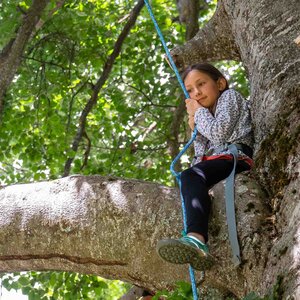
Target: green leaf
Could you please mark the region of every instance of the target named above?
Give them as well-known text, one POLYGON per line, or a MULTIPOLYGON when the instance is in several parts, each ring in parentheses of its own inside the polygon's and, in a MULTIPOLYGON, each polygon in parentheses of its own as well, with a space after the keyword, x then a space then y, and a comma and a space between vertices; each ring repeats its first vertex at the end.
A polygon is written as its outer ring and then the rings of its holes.
POLYGON ((28 278, 24 276, 20 276, 19 280, 18 278, 18 283, 23 286, 26 286, 30 284, 30 282, 28 278))

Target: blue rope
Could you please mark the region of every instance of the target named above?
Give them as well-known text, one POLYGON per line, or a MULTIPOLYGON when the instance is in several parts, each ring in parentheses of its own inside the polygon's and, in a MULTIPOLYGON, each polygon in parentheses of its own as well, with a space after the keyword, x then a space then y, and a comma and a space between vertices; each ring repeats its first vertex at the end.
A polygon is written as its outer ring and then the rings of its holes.
MULTIPOLYGON (((178 81, 183 91, 186 98, 189 98, 189 94, 186 89, 180 75, 178 70, 170 53, 167 46, 161 31, 155 18, 148 0, 144 0, 146 6, 159 36, 166 53, 169 61, 176 75, 178 81)), ((177 162, 180 158, 186 151, 195 139, 197 135, 197 129, 195 128, 193 132, 192 136, 190 140, 175 158, 171 164, 170 169, 173 174, 176 178, 181 192, 181 181, 180 177, 181 173, 175 171, 174 167, 177 162)), ((193 268, 189 265, 189 272, 192 286, 193 296, 193 300, 198 300, 197 286, 196 283, 195 276, 193 268)), ((188 233, 187 232, 186 210, 182 193, 180 193, 181 197, 181 202, 183 219, 184 227, 184 234, 188 233)))
POLYGON ((169 61, 176 75, 178 81, 184 93, 186 98, 189 98, 189 94, 186 89, 180 75, 178 70, 170 53, 167 46, 161 31, 156 20, 154 16, 150 5, 148 1, 149 0, 144 0, 146 6, 149 12, 149 14, 153 22, 157 32, 160 38, 162 44, 167 55, 169 61))

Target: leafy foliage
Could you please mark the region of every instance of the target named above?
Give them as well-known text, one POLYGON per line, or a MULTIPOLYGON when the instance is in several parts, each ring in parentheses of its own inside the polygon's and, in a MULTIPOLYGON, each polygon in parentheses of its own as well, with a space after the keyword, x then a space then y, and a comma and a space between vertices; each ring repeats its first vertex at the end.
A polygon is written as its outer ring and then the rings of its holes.
MULTIPOLYGON (((156 300, 162 299, 175 300, 193 300, 192 288, 190 284, 185 282, 177 282, 175 291, 169 291, 165 290, 157 292, 155 296, 151 299, 156 300)), ((283 292, 281 284, 283 278, 279 276, 276 283, 273 287, 269 292, 269 293, 262 297, 258 296, 255 292, 251 292, 240 300, 278 300, 282 299, 282 292, 283 292)), ((239 299, 235 297, 229 296, 220 295, 219 292, 213 289, 202 289, 200 285, 198 288, 199 297, 204 300, 217 299, 221 298, 227 300, 236 300, 239 299)))
MULTIPOLYGON (((143 11, 122 48, 122 52, 115 65, 109 79, 99 95, 97 106, 88 117, 86 131, 91 143, 91 150, 88 156, 88 165, 83 166, 84 154, 88 146, 88 139, 82 139, 78 153, 73 153, 69 148, 78 127, 80 113, 91 96, 93 86, 101 73, 103 65, 112 49, 129 13, 134 5, 134 1, 117 2, 103 1, 69 1, 50 18, 44 17, 44 26, 37 32, 27 48, 23 63, 14 82, 6 96, 4 118, 1 128, 0 139, 2 170, 0 178, 3 183, 11 183, 53 179, 61 176, 67 155, 76 154, 72 173, 114 175, 156 181, 166 184, 173 184, 169 170, 170 156, 168 152, 167 140, 172 138, 168 130, 172 121, 173 113, 178 101, 179 91, 169 70, 163 61, 163 51, 147 12, 143 11)), ((170 47, 183 42, 183 30, 180 24, 171 21, 177 10, 173 0, 167 1, 154 1, 153 6, 155 15, 163 33, 167 38, 170 47)), ((18 1, 10 1, 3 5, 3 19, 9 15, 13 16, 15 23, 19 18, 14 15, 18 1)), ((14 35, 7 33, 0 41, 3 44, 14 35)), ((200 19, 203 24, 208 20, 203 16, 200 19)), ((30 4, 20 3, 24 9, 30 4)), ((182 143, 188 138, 183 134, 182 143)), ((215 3, 210 4, 213 8, 215 3)))
MULTIPOLYGON (((134 1, 123 2, 116 6, 113 2, 101 1, 69 1, 38 31, 28 47, 22 67, 6 98, 6 104, 0 136, 2 149, 2 167, 5 173, 0 178, 7 183, 58 178, 63 172, 63 167, 78 125, 78 117, 91 95, 91 88, 101 73, 104 62, 111 51, 129 12, 133 6, 134 1)), ((83 155, 87 146, 86 141, 82 141, 74 162, 73 173, 96 174, 111 174, 120 176, 159 180, 165 183, 170 180, 170 173, 165 171, 170 159, 167 153, 166 138, 166 128, 169 127, 176 102, 172 85, 168 80, 170 73, 164 68, 160 44, 144 10, 123 47, 122 52, 106 85, 99 96, 98 105, 88 117, 87 132, 92 144, 88 165, 82 171, 83 155), (147 133, 149 127, 154 129, 147 133), (163 79, 165 84, 159 84, 163 79)), ((156 14, 163 31, 172 38, 170 42, 174 44, 180 39, 180 33, 170 35, 170 32, 177 32, 178 24, 170 25, 171 15, 167 19, 157 5, 156 14)), ((171 1, 164 4, 168 13, 175 13, 175 7, 171 1)))
MULTIPOLYGON (((171 159, 167 141, 173 138, 169 130, 175 109, 180 99, 180 93, 173 74, 164 61, 162 47, 146 10, 144 9, 123 45, 121 54, 116 61, 109 78, 98 96, 97 105, 89 115, 86 126, 87 137, 81 141, 78 152, 74 154, 70 147, 79 125, 79 116, 92 94, 92 90, 101 73, 107 58, 113 51, 116 41, 136 1, 78 0, 66 0, 63 7, 53 12, 57 2, 52 0, 42 18, 43 26, 36 31, 26 50, 21 67, 5 97, 5 106, 0 133, 0 183, 5 184, 55 179, 62 175, 67 156, 75 155, 71 173, 111 175, 155 181, 171 186, 173 182, 169 169, 171 159), (89 140, 91 144, 88 154, 89 140)), ((32 272, 17 274, 7 274, 2 276, 2 285, 8 289, 19 289, 31 299, 114 299, 125 291, 128 285, 117 282, 110 282, 99 277, 67 273, 48 272, 44 273, 32 272)), ((155 15, 170 48, 184 42, 184 30, 181 24, 172 21, 177 14, 175 0, 156 0, 152 2, 155 15)), ((0 3, 0 45, 1 49, 13 38, 23 15, 30 6, 32 1, 8 0, 0 3)), ((226 74, 234 70, 232 77, 236 87, 247 96, 247 88, 241 66, 233 62, 222 62, 226 74)), ((160 294, 174 299, 187 299, 191 289, 184 283, 180 283, 177 290, 172 294, 165 291, 160 294)), ((216 0, 208 1, 208 7, 200 12, 199 21, 202 27, 211 16, 216 6, 216 0)), ((187 142, 186 124, 178 124, 181 133, 180 143, 187 142)))
POLYGON ((176 285, 177 288, 173 291, 169 292, 171 291, 164 290, 156 293, 156 295, 151 299, 155 300, 158 300, 162 298, 172 300, 192 300, 193 298, 192 289, 190 284, 185 282, 177 282, 176 285))
POLYGON ((51 300, 55 299, 59 300, 88 299, 110 300, 117 299, 123 295, 129 288, 131 285, 117 281, 111 281, 95 276, 82 275, 77 273, 57 272, 31 272, 29 273, 24 273, 6 274, 2 276, 1 283, 8 290, 21 290, 24 295, 28 295, 28 300, 35 300, 46 299, 51 300))

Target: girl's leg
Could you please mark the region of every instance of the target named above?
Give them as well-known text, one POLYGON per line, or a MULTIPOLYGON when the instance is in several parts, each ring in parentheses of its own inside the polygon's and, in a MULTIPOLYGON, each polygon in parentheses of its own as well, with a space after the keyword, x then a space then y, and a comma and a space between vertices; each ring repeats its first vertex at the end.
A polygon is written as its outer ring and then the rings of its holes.
MULTIPOLYGON (((187 218, 187 232, 191 233, 199 239, 203 241, 201 237, 203 237, 206 243, 208 239, 208 221, 211 208, 211 201, 208 192, 210 187, 229 176, 230 173, 233 167, 233 160, 227 160, 219 159, 215 160, 203 161, 182 172, 181 177, 181 190, 185 203, 187 218)), ((239 161, 236 169, 236 173, 250 169, 246 163, 239 161)))
MULTIPOLYGON (((177 264, 182 264, 189 263, 196 270, 204 270, 210 268, 214 262, 213 258, 209 253, 207 246, 201 241, 202 237, 205 242, 207 241, 208 221, 211 205, 208 190, 212 185, 225 178, 230 174, 233 166, 233 162, 229 160, 208 161, 202 162, 183 172, 181 178, 181 189, 185 202, 187 216, 188 230, 189 236, 185 236, 179 239, 168 239, 160 240, 157 245, 157 251, 161 258, 169 262, 177 264), (194 238, 200 236, 200 241, 194 238)), ((250 168, 239 164, 237 166, 237 172, 250 168)))

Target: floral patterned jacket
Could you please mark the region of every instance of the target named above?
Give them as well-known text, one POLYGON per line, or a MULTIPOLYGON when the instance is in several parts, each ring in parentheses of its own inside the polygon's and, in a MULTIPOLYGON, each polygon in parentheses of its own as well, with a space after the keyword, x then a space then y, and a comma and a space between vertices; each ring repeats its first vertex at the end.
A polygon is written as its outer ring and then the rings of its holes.
MULTIPOLYGON (((223 145, 226 143, 241 143, 253 148, 253 143, 254 143, 249 104, 249 102, 242 97, 239 93, 232 89, 230 89, 223 92, 219 98, 216 107, 214 116, 207 108, 201 108, 197 109, 194 118, 198 134, 196 140, 194 141, 195 159, 192 164, 200 162, 206 153, 211 152, 210 155, 218 155, 212 150, 223 145)), ((239 155, 244 156, 243 152, 239 152, 239 155)), ((221 154, 229 154, 224 152, 221 154)))

